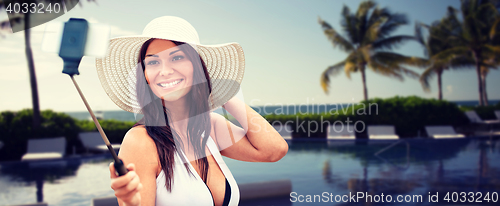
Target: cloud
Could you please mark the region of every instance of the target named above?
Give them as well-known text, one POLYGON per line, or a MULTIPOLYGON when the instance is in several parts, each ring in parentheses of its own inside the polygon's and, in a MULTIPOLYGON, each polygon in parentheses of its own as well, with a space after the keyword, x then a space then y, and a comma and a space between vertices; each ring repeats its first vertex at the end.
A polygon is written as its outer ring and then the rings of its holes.
POLYGON ((452 93, 453 91, 453 86, 452 85, 448 85, 446 88, 448 93, 452 93))

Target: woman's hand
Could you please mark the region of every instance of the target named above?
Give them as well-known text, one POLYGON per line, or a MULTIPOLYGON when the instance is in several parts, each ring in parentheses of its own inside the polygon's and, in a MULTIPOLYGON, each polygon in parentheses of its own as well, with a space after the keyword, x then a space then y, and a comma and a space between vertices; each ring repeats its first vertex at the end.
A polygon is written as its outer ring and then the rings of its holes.
POLYGON ((135 171, 135 164, 131 163, 127 165, 128 173, 122 176, 117 176, 113 163, 112 162, 109 166, 111 177, 111 188, 115 191, 115 195, 119 200, 123 201, 124 205, 129 206, 137 206, 141 205, 141 197, 139 192, 141 191, 143 187, 138 176, 135 171))

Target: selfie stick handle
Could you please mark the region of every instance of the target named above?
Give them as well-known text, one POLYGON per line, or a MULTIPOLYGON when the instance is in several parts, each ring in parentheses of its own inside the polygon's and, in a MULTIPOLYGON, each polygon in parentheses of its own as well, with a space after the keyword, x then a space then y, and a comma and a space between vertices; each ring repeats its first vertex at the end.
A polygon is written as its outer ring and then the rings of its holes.
POLYGON ((101 126, 97 120, 93 112, 80 89, 73 76, 80 73, 78 71, 79 64, 83 56, 85 48, 85 44, 87 39, 88 26, 88 22, 84 19, 71 18, 68 22, 65 23, 63 35, 61 42, 61 47, 59 52, 59 56, 64 60, 64 66, 63 73, 68 74, 75 86, 87 109, 91 116, 102 138, 115 161, 114 166, 119 176, 125 175, 128 171, 125 167, 122 160, 120 160, 112 147, 101 126))

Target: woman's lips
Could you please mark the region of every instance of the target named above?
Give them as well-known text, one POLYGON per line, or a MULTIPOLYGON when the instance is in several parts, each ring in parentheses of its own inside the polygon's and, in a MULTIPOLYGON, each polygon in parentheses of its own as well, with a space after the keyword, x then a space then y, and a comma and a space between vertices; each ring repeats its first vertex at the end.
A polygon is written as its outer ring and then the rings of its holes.
POLYGON ((180 84, 180 83, 185 80, 184 79, 180 79, 176 80, 167 82, 162 82, 157 84, 160 88, 164 89, 168 89, 173 88, 180 84))

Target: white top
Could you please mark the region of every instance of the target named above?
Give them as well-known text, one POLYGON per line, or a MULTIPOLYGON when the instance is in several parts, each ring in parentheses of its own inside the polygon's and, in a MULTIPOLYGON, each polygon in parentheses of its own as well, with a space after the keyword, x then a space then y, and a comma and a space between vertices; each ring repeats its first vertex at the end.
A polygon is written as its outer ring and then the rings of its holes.
MULTIPOLYGON (((208 205, 213 206, 214 202, 210 190, 193 167, 188 160, 189 169, 192 174, 189 173, 184 165, 184 161, 180 157, 178 152, 174 152, 174 158, 173 179, 171 187, 171 192, 168 192, 165 185, 166 179, 163 170, 160 173, 156 179, 156 205, 171 205, 180 206, 184 205, 188 206, 199 205, 208 205)), ((240 194, 238 186, 228 167, 223 160, 221 155, 213 139, 209 136, 207 143, 207 145, 216 162, 222 171, 230 186, 231 191, 231 195, 229 203, 229 206, 236 206, 239 204, 240 194)), ((187 160, 185 154, 180 151, 185 160, 187 160)))

